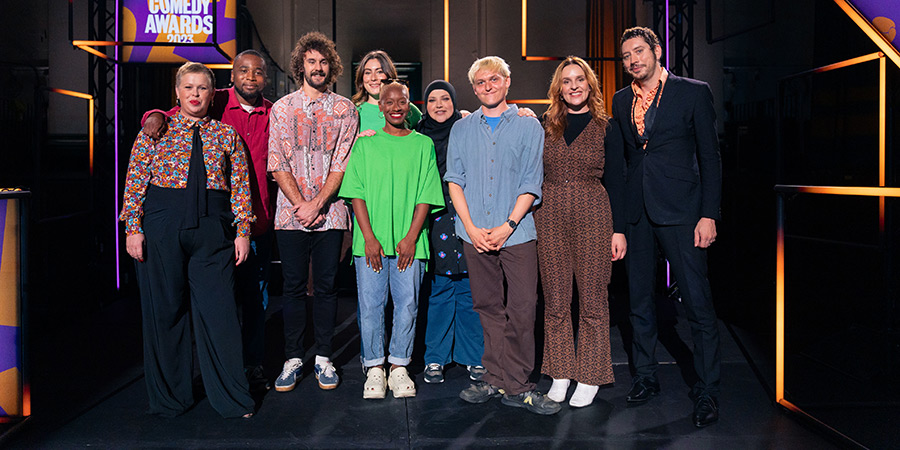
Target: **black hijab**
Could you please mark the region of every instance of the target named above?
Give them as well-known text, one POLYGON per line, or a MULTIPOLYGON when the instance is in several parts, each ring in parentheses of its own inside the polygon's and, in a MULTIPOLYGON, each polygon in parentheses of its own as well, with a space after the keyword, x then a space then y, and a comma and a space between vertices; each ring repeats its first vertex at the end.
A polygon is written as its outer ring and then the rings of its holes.
POLYGON ((416 130, 421 133, 432 138, 435 146, 436 156, 436 160, 440 175, 442 178, 446 171, 446 159, 449 136, 452 125, 458 120, 462 118, 458 107, 455 90, 451 84, 443 80, 434 80, 425 88, 424 97, 426 103, 423 109, 423 116, 417 125, 416 130), (453 106, 453 113, 446 121, 440 123, 428 116, 427 107, 427 100, 430 93, 437 89, 443 89, 449 93, 453 106))

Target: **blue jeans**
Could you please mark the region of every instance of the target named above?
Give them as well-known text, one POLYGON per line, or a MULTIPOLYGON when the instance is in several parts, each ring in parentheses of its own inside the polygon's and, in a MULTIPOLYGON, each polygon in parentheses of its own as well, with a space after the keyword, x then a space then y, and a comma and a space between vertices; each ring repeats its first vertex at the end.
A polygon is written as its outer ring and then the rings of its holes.
POLYGON ((483 332, 478 314, 474 311, 468 275, 459 275, 447 276, 435 274, 431 283, 429 296, 425 340, 426 351, 424 357, 426 363, 437 363, 443 366, 453 361, 463 365, 481 366, 481 360, 484 349, 483 332))
POLYGON ((382 257, 382 270, 378 274, 366 265, 366 257, 354 257, 356 268, 358 295, 358 316, 361 341, 361 359, 364 367, 370 367, 384 364, 385 323, 384 312, 387 303, 389 287, 394 307, 393 326, 391 333, 388 362, 400 366, 408 365, 412 356, 419 291, 425 268, 425 260, 414 260, 413 264, 403 272, 398 271, 396 256, 382 257))

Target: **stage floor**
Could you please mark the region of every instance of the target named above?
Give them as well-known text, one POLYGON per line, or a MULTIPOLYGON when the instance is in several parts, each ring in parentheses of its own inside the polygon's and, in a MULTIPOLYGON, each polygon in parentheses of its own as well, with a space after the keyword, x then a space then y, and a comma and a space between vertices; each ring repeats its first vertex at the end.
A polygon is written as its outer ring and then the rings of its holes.
MULTIPOLYGON (((719 423, 701 430, 690 423, 691 403, 684 375, 664 345, 659 345, 661 395, 646 404, 634 407, 626 406, 625 397, 631 382, 621 331, 614 326, 611 333, 616 384, 602 387, 593 405, 577 410, 565 404, 559 415, 539 416, 494 401, 471 406, 458 398, 458 392, 469 384, 465 367, 450 366, 444 384, 430 385, 423 383, 420 343, 411 370, 417 384, 418 396, 404 399, 364 400, 361 394, 365 378, 360 368, 355 297, 341 296, 334 359, 342 376, 342 384, 333 391, 320 391, 311 372, 312 363, 306 363, 304 376, 295 390, 284 394, 272 390, 258 397, 258 414, 250 420, 222 419, 203 397, 185 415, 169 420, 145 414, 147 401, 140 359, 140 333, 137 300, 121 300, 92 316, 95 323, 78 335, 67 334, 72 322, 36 339, 32 347, 37 353, 32 367, 33 417, 0 440, 13 448, 278 448, 293 447, 338 448, 464 448, 468 447, 597 448, 766 448, 819 449, 835 447, 832 442, 777 408, 724 324, 720 324, 722 347, 722 391, 719 423)), ((273 380, 282 367, 280 297, 271 297, 267 327, 267 375, 273 380)), ((689 331, 682 317, 675 327, 676 336, 690 347, 689 331)), ((550 379, 541 376, 538 386, 543 393, 549 389, 550 379)), ((667 342, 669 349, 684 348, 667 342)))

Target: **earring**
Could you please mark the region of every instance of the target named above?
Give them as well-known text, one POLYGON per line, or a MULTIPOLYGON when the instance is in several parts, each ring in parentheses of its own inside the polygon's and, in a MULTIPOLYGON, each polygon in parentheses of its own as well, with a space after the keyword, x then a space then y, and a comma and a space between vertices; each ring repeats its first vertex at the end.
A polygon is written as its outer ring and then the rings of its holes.
POLYGON ((176 99, 176 106, 180 107, 181 106, 180 103, 180 99, 176 99))

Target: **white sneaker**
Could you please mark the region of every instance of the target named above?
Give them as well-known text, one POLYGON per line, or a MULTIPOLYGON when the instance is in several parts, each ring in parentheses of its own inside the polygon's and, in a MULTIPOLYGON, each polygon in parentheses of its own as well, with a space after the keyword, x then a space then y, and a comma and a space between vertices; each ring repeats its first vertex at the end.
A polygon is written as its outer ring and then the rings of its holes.
POLYGON ((363 399, 381 399, 385 398, 386 393, 387 381, 385 375, 384 369, 380 367, 371 367, 367 373, 367 379, 364 386, 364 390, 363 399))
POLYGON ((579 382, 569 402, 569 406, 579 408, 589 406, 593 401, 599 389, 599 386, 595 386, 584 384, 579 382))
POLYGON ((391 371, 388 383, 390 389, 392 390, 394 398, 403 398, 414 397, 416 394, 416 388, 408 373, 406 367, 397 367, 391 371))
POLYGON ((293 390, 298 380, 299 380, 302 369, 302 360, 299 358, 291 358, 284 363, 283 370, 275 382, 275 390, 278 392, 287 392, 293 390))
POLYGON ((550 389, 547 394, 548 398, 558 403, 564 402, 570 382, 570 379, 553 379, 552 385, 550 389))

